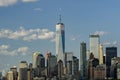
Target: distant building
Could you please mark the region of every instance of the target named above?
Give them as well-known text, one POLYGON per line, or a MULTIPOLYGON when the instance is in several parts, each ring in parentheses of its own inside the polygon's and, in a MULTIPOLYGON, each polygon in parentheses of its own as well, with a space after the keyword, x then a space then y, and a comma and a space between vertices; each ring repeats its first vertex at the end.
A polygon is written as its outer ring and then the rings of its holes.
POLYGON ((113 79, 117 79, 117 68, 119 71, 119 66, 118 65, 120 62, 120 57, 115 57, 111 59, 111 63, 110 72, 110 77, 113 79))
POLYGON ((41 75, 41 71, 45 69, 45 57, 40 53, 42 52, 37 51, 39 52, 34 52, 33 55, 33 65, 34 73, 34 77, 40 77, 41 75))
POLYGON ((99 59, 100 58, 99 53, 99 51, 100 47, 99 49, 100 40, 99 35, 91 35, 89 36, 90 40, 90 54, 92 52, 93 53, 95 58, 99 59))
POLYGON ((64 71, 63 73, 64 70, 63 69, 63 64, 62 60, 59 60, 58 63, 58 76, 59 80, 62 80, 63 76, 64 71))
POLYGON ((65 58, 65 67, 67 67, 67 62, 69 61, 73 61, 73 52, 65 52, 64 56, 65 58))
POLYGON ((120 63, 118 63, 117 66, 117 79, 120 79, 120 63))
POLYGON ((67 73, 68 75, 72 75, 72 61, 67 61, 67 73))
POLYGON ((98 64, 99 66, 99 61, 96 57, 95 59, 93 53, 91 53, 87 64, 87 79, 92 80, 94 79, 94 67, 95 69, 98 64))
POLYGON ((18 80, 27 80, 27 73, 28 65, 26 61, 21 61, 19 65, 18 78, 18 80))
POLYGON ((106 77, 109 78, 110 76, 110 72, 111 60, 113 57, 117 57, 117 47, 106 47, 106 66, 107 70, 106 73, 106 77))
POLYGON ((103 64, 106 64, 106 54, 103 54, 103 64))
POLYGON ((94 68, 94 80, 104 80, 106 76, 106 65, 100 65, 96 66, 96 68, 94 68))
POLYGON ((57 62, 60 60, 62 60, 64 64, 64 58, 63 55, 64 57, 65 47, 65 32, 64 25, 65 24, 61 23, 61 15, 60 18, 60 22, 56 24, 56 50, 57 62))
POLYGON ((99 55, 99 64, 103 64, 103 47, 100 43, 99 45, 99 52, 100 50, 99 55))
POLYGON ((10 71, 13 71, 13 80, 17 80, 18 75, 17 68, 15 65, 14 67, 10 68, 10 71))
POLYGON ((13 78, 14 74, 13 76, 13 71, 8 71, 7 76, 7 80, 14 80, 14 76, 13 78))
POLYGON ((82 42, 80 45, 80 69, 81 79, 86 79, 86 67, 87 63, 86 54, 86 43, 82 42))
POLYGON ((58 76, 57 75, 57 68, 56 70, 57 64, 57 60, 56 56, 52 55, 50 56, 49 56, 48 60, 47 58, 48 64, 47 69, 48 77, 58 76))

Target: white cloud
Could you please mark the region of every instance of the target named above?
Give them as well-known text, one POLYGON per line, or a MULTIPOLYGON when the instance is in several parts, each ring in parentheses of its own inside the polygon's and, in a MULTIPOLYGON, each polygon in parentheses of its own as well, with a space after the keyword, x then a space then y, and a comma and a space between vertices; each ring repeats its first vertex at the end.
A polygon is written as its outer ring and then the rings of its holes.
MULTIPOLYGON (((0 6, 7 6, 15 4, 19 1, 24 2, 37 2, 39 0, 0 0, 0 6)), ((42 10, 41 8, 40 10, 42 10)))
POLYGON ((35 2, 39 0, 37 0, 22 0, 22 2, 35 2))
POLYGON ((35 8, 32 10, 39 11, 43 11, 43 9, 41 8, 35 8))
POLYGON ((93 34, 102 36, 104 35, 109 33, 108 32, 102 31, 97 31, 93 34))
POLYGON ((70 40, 74 41, 78 39, 80 36, 81 35, 74 36, 76 35, 72 35, 70 38, 70 40))
POLYGON ((26 54, 28 51, 28 47, 21 47, 17 49, 11 50, 10 49, 9 45, 0 45, 0 55, 8 55, 13 56, 18 54, 22 55, 26 55, 26 54))
POLYGON ((26 41, 39 40, 37 39, 42 40, 44 39, 45 40, 50 40, 50 41, 54 39, 55 37, 55 32, 51 31, 47 29, 29 29, 27 30, 22 27, 19 28, 19 29, 15 31, 8 29, 1 29, 0 32, 0 39, 3 38, 5 38, 17 40, 18 39, 26 41))
POLYGON ((0 6, 7 6, 12 5, 18 2, 16 1, 18 0, 0 0, 0 6))
POLYGON ((109 45, 114 46, 115 45, 119 45, 119 42, 115 41, 106 41, 108 42, 104 42, 103 45, 108 46, 109 45))
POLYGON ((107 45, 105 46, 110 45, 111 45, 111 42, 104 42, 103 45, 107 45))

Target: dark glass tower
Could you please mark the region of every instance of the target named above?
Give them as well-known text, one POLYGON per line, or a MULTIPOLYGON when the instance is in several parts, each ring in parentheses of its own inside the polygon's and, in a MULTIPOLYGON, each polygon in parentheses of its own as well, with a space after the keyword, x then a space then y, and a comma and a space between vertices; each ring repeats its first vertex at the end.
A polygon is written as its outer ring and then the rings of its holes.
POLYGON ((81 74, 81 78, 84 79, 86 78, 86 43, 82 42, 80 45, 80 68, 81 74))
POLYGON ((117 57, 117 47, 107 47, 106 50, 106 65, 107 69, 106 74, 107 77, 110 77, 110 72, 111 60, 113 57, 117 57))

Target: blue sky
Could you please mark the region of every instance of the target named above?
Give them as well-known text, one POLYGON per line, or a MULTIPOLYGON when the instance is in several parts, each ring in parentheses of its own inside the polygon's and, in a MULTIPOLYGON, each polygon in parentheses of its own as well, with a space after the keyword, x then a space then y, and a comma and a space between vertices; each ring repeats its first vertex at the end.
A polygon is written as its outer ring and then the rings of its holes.
POLYGON ((8 69, 14 65, 18 66, 18 65, 21 60, 25 60, 29 63, 30 62, 32 62, 32 56, 33 52, 37 51, 41 51, 44 56, 45 54, 48 50, 52 52, 52 54, 55 54, 55 41, 54 43, 55 35, 55 27, 57 22, 59 22, 59 16, 61 13, 62 17, 62 21, 65 25, 66 46, 66 52, 73 52, 76 57, 77 55, 79 59, 80 50, 79 52, 80 46, 80 42, 84 41, 85 42, 87 43, 88 50, 89 48, 89 34, 97 34, 101 35, 100 38, 101 43, 105 46, 103 47, 110 46, 117 46, 118 48, 118 56, 120 51, 119 49, 120 45, 120 39, 119 35, 120 31, 120 1, 118 0, 112 1, 114 0, 0 0, 0 72, 4 69, 8 69))

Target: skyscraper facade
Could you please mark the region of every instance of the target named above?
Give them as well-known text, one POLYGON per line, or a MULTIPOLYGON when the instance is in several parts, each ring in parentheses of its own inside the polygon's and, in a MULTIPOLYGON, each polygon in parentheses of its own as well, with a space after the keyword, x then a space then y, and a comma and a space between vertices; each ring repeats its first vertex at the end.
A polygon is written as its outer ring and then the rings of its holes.
POLYGON ((100 50, 99 55, 99 64, 103 64, 103 47, 101 43, 99 46, 100 49, 99 52, 100 50))
POLYGON ((56 24, 56 51, 57 61, 62 60, 64 63, 64 59, 65 45, 65 34, 64 25, 65 24, 61 23, 61 19, 60 18, 60 22, 56 24))
POLYGON ((33 55, 33 66, 34 72, 34 76, 40 76, 42 74, 40 73, 45 67, 45 59, 43 55, 42 56, 41 52, 37 51, 39 52, 34 52, 33 55))
POLYGON ((107 66, 106 76, 107 78, 110 77, 110 72, 111 60, 113 57, 117 57, 117 47, 106 47, 106 68, 107 66))
POLYGON ((86 43, 82 42, 80 45, 80 68, 81 74, 81 78, 84 79, 86 78, 86 61, 87 63, 86 58, 86 43))
POLYGON ((26 61, 21 61, 19 65, 19 71, 18 76, 18 80, 27 80, 27 73, 28 65, 26 61))
POLYGON ((92 52, 94 55, 94 57, 99 59, 99 43, 100 45, 99 35, 92 35, 88 36, 90 37, 90 54, 92 52))

